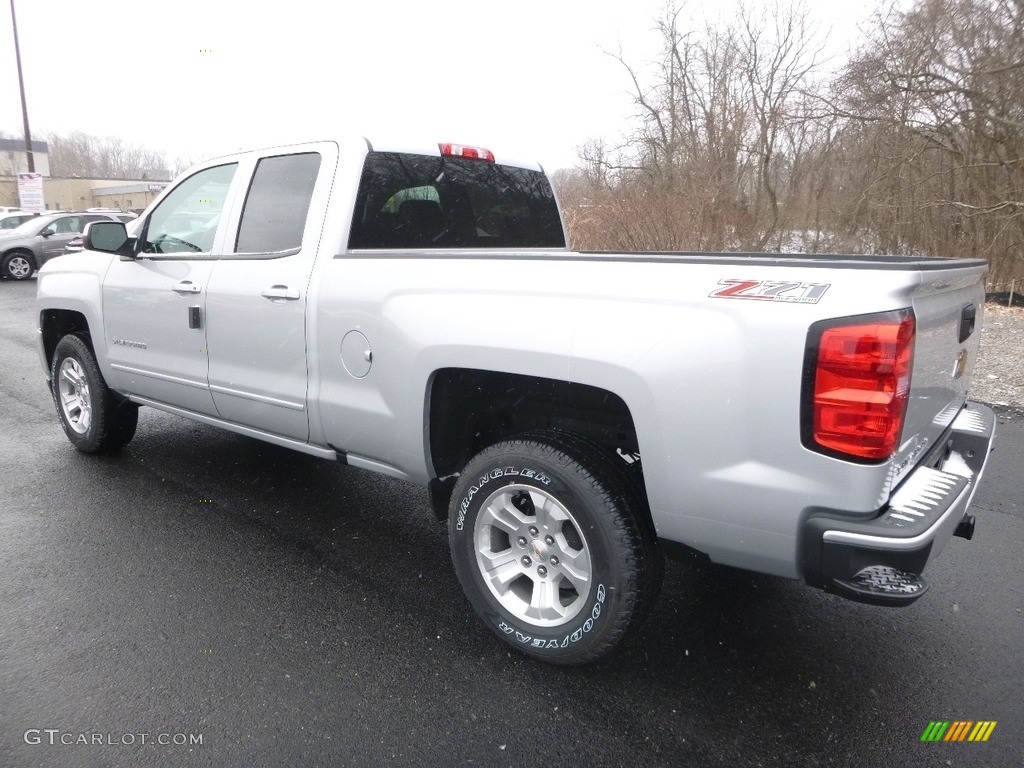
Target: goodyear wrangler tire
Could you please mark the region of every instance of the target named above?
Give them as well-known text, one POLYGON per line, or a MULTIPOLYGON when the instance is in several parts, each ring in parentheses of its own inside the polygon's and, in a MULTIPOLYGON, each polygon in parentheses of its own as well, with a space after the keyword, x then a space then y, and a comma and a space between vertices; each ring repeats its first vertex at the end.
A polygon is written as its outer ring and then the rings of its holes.
POLYGON ((644 505, 616 459, 580 437, 563 433, 545 433, 508 440, 485 449, 468 463, 454 488, 449 517, 449 536, 454 568, 468 600, 487 626, 512 647, 544 661, 568 665, 591 663, 610 653, 640 626, 657 592, 661 566, 652 531, 643 522, 644 505))
POLYGON ((51 365, 51 390, 61 424, 70 441, 80 451, 87 453, 103 453, 119 449, 128 444, 135 434, 138 418, 138 406, 120 398, 108 388, 91 349, 84 339, 75 335, 66 335, 57 343, 51 365))

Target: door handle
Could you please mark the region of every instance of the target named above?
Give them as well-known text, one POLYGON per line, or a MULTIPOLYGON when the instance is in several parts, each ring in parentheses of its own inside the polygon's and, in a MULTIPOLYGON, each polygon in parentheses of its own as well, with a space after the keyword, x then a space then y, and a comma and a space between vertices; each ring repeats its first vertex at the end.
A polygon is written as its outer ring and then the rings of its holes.
POLYGON ((299 290, 291 289, 287 286, 283 285, 274 285, 265 289, 261 293, 262 297, 269 299, 273 301, 278 300, 298 300, 300 296, 299 290))
POLYGON ((200 286, 194 284, 190 281, 185 280, 176 284, 172 287, 173 292, 196 294, 201 292, 200 286))

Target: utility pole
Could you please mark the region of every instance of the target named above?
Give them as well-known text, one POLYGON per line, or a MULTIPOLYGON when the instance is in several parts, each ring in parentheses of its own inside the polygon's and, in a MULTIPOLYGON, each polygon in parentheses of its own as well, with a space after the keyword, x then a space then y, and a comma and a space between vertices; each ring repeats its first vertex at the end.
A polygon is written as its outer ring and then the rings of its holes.
POLYGON ((28 171, 31 173, 35 172, 35 166, 28 115, 19 44, 15 12, 14 0, 10 0, 12 23, 19 84, 23 119, 25 149, 27 157, 28 171))

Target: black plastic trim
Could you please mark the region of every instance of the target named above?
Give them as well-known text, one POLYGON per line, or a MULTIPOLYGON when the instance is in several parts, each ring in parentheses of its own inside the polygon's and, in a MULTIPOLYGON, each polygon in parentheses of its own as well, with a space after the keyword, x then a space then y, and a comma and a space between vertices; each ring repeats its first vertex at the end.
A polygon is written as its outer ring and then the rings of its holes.
POLYGON ((966 306, 962 309, 959 330, 958 341, 962 344, 967 341, 974 332, 976 325, 977 310, 973 303, 966 306))
POLYGON ((355 258, 370 259, 436 258, 453 260, 486 258, 510 260, 540 260, 563 261, 669 263, 735 266, 770 266, 806 269, 813 268, 908 271, 935 271, 971 268, 980 270, 987 265, 985 261, 976 259, 922 259, 917 257, 824 255, 800 254, 768 256, 761 253, 677 253, 645 252, 628 253, 585 251, 573 251, 568 248, 544 249, 532 253, 527 249, 404 249, 365 249, 353 248, 333 255, 335 259, 355 258))
POLYGON ((865 581, 858 583, 859 573, 849 580, 833 579, 829 586, 829 591, 855 602, 886 607, 902 607, 912 604, 926 593, 929 585, 926 579, 919 574, 900 572, 888 574, 879 574, 867 577, 865 581), (888 591, 874 587, 871 583, 871 578, 902 581, 903 586, 914 588, 912 592, 896 590, 888 591))

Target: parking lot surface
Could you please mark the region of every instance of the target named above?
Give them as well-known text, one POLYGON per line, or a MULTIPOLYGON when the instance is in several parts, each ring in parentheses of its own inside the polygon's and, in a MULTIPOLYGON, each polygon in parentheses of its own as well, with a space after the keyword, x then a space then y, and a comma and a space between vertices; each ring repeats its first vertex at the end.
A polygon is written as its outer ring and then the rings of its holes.
POLYGON ((1024 416, 1003 410, 988 474, 974 504, 979 526, 973 541, 954 539, 927 573, 932 589, 916 605, 898 610, 857 605, 792 582, 689 562, 670 562, 661 598, 639 637, 613 660, 580 670, 546 666, 509 652, 474 618, 453 576, 444 529, 432 519, 424 490, 143 408, 137 438, 117 455, 98 458, 76 454, 60 430, 38 360, 32 316, 35 282, 1 282, 0 293, 0 766, 526 765, 603 766, 1020 766, 1024 752, 1024 488, 1024 416), (921 742, 926 727, 934 720, 997 722, 985 743, 921 742))

